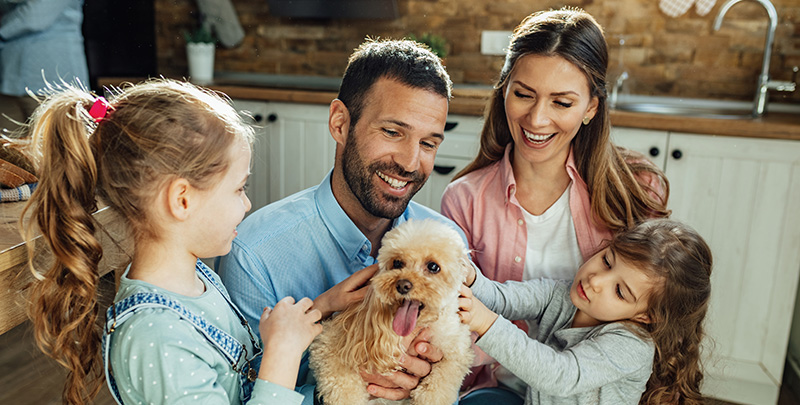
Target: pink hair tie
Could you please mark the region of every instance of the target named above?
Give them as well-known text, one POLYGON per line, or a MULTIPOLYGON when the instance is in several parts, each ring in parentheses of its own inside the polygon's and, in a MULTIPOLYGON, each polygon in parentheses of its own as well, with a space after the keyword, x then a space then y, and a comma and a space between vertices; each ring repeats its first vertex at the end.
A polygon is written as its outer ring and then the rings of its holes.
POLYGON ((99 122, 104 119, 107 114, 109 108, 114 109, 103 96, 97 98, 89 110, 89 115, 93 118, 95 122, 99 122))

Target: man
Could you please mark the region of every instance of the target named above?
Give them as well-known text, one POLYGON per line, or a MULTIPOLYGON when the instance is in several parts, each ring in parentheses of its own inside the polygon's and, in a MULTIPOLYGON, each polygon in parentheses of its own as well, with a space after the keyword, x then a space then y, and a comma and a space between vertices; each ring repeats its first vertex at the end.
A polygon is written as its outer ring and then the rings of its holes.
MULTIPOLYGON (((462 233, 455 224, 434 211, 410 201, 430 175, 438 146, 442 142, 452 84, 439 59, 429 51, 410 41, 366 41, 351 55, 337 98, 331 104, 329 112, 329 130, 337 144, 334 168, 321 184, 275 202, 250 215, 240 226, 231 253, 220 260, 217 269, 234 300, 252 325, 256 325, 264 307, 272 307, 284 296, 311 297, 324 316, 363 296, 362 284, 374 273, 375 265, 361 272, 318 300, 318 296, 363 268, 373 265, 383 236, 389 229, 409 219, 435 218, 448 223, 462 233)), ((403 399, 430 370, 430 363, 441 359, 441 354, 426 342, 413 344, 402 364, 408 373, 397 372, 387 378, 365 375, 371 395, 391 399, 403 399), (415 357, 418 351, 424 359, 415 357)), ((313 401, 313 385, 307 384, 299 388, 308 405, 313 401)))

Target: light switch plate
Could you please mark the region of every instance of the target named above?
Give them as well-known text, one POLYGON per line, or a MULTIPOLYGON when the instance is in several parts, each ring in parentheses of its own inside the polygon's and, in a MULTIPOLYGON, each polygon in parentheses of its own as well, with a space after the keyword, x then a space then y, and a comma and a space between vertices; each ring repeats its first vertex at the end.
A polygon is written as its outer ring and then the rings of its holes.
POLYGON ((481 54, 488 55, 505 55, 505 52, 509 44, 510 36, 512 35, 512 31, 496 31, 484 30, 481 34, 481 54))

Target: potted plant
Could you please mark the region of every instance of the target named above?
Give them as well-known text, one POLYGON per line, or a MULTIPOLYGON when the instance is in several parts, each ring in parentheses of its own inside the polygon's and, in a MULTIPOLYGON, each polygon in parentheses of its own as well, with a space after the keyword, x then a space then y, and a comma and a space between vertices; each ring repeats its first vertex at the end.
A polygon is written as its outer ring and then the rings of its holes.
POLYGON ((419 37, 417 37, 413 34, 410 35, 410 39, 423 44, 427 45, 431 51, 444 61, 447 55, 447 41, 442 37, 428 32, 423 34, 419 37))
POLYGON ((216 38, 211 30, 201 17, 197 26, 194 30, 184 32, 184 37, 187 43, 187 56, 189 75, 189 79, 194 83, 203 85, 213 82, 214 60, 216 38))

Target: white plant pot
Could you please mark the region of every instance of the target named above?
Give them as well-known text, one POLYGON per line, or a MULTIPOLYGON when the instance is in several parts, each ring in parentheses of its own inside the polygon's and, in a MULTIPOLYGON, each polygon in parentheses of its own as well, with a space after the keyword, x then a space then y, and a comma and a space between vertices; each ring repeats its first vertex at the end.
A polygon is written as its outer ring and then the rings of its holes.
POLYGON ((189 72, 189 80, 193 83, 203 85, 213 82, 214 60, 215 44, 211 43, 187 43, 187 56, 189 72))

